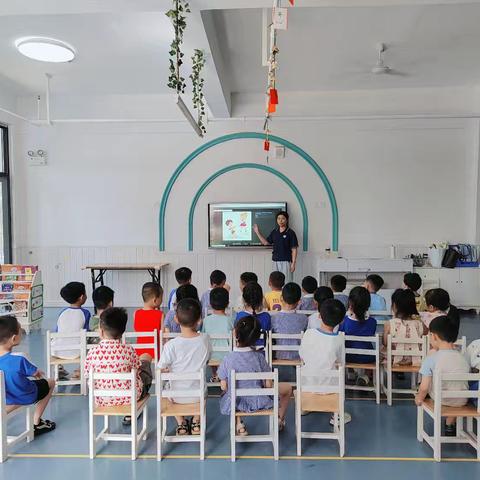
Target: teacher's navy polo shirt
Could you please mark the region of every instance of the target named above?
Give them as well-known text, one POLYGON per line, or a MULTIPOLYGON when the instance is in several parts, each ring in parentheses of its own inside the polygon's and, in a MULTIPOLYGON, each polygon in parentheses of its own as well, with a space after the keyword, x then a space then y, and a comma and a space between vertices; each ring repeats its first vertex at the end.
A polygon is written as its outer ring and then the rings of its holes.
POLYGON ((281 262, 281 261, 292 262, 292 248, 298 247, 298 242, 297 237, 294 231, 289 228, 281 233, 278 227, 270 233, 266 240, 273 245, 272 261, 276 261, 281 262))

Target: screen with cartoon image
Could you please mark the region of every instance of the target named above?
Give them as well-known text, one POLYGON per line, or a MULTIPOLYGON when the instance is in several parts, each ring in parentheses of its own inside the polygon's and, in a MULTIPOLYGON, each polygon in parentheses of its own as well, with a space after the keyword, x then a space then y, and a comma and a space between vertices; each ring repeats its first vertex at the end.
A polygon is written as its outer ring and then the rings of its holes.
POLYGON ((276 226, 276 214, 280 211, 286 210, 286 202, 265 202, 263 203, 235 203, 213 204, 209 204, 209 247, 214 248, 253 246, 262 246, 260 240, 254 231, 253 224, 257 224, 260 230, 266 238, 276 226))

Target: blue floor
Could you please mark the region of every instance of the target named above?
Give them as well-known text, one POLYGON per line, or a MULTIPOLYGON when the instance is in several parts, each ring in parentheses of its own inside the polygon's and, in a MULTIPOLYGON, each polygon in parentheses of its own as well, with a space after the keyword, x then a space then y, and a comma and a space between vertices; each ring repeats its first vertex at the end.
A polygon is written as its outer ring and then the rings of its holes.
MULTIPOLYGON (((8 479, 13 473, 25 479, 30 474, 35 478, 64 479, 67 470, 72 480, 79 478, 83 480, 118 475, 124 478, 136 478, 153 474, 161 478, 174 475, 184 478, 189 474, 199 479, 213 479, 227 476, 234 479, 258 472, 278 478, 301 478, 317 474, 372 480, 388 476, 391 480, 412 474, 417 478, 421 475, 436 478, 451 478, 460 472, 464 476, 479 477, 480 463, 476 462, 474 450, 468 446, 443 446, 442 455, 446 460, 440 464, 433 463, 431 448, 416 441, 416 410, 411 398, 399 398, 391 408, 384 401, 378 406, 368 397, 354 397, 349 393, 345 410, 351 413, 353 420, 346 428, 346 458, 338 460, 338 445, 335 441, 303 440, 303 459, 296 459, 293 410, 293 401, 287 417, 287 429, 280 436, 280 462, 270 460, 272 449, 270 444, 241 444, 237 446, 238 461, 233 465, 229 460, 229 419, 219 414, 217 396, 208 398, 206 460, 202 462, 188 457, 199 455, 196 444, 169 444, 165 451, 167 458, 159 464, 155 460, 155 402, 151 400, 149 414, 149 437, 140 448, 140 458, 135 462, 129 461, 129 444, 111 442, 98 450, 99 457, 93 461, 88 460, 88 398, 72 394, 75 390, 68 390, 68 395, 54 397, 45 417, 57 421, 57 430, 38 438, 32 443, 18 445, 7 462, 0 466, 0 477, 8 479)), ((41 369, 44 365, 44 330, 25 337, 22 348, 41 369)), ((327 415, 311 414, 303 418, 304 430, 330 430, 327 415)), ((480 318, 464 318, 462 322, 462 334, 467 336, 468 341, 480 337, 480 318)), ((266 427, 265 419, 247 419, 247 427, 251 433, 258 433, 266 427)), ((56 310, 47 310, 43 328, 54 326, 56 310)), ((13 431, 20 427, 16 420, 9 425, 13 431)), ((113 421, 113 427, 120 432, 125 428, 113 421)))

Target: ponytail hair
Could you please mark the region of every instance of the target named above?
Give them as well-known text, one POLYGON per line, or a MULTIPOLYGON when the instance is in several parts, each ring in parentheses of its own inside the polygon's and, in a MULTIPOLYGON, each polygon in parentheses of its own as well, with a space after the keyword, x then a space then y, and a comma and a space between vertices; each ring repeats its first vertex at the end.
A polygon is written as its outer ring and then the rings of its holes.
POLYGON ((350 292, 349 299, 349 308, 354 314, 356 318, 359 322, 364 322, 366 319, 366 315, 370 306, 371 299, 370 294, 366 288, 359 286, 353 288, 350 292))
POLYGON ((263 304, 263 292, 262 288, 258 283, 254 282, 250 282, 245 285, 242 295, 245 304, 251 308, 254 316, 260 310, 262 310, 263 304))
POLYGON ((253 347, 260 338, 261 332, 260 324, 255 316, 248 315, 244 317, 239 320, 235 326, 235 336, 239 347, 253 347))

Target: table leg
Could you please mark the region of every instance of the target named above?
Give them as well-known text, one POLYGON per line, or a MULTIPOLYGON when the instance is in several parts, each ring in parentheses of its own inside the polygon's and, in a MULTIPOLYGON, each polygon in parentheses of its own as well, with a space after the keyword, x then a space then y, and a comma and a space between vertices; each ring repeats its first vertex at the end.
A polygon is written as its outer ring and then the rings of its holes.
POLYGON ((92 289, 92 293, 95 289, 96 284, 95 277, 95 270, 93 269, 91 269, 91 275, 92 289))
POLYGON ((160 283, 160 269, 157 274, 157 272, 156 269, 148 269, 148 271, 151 276, 152 282, 161 284, 160 283))

